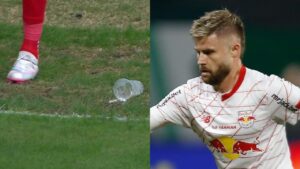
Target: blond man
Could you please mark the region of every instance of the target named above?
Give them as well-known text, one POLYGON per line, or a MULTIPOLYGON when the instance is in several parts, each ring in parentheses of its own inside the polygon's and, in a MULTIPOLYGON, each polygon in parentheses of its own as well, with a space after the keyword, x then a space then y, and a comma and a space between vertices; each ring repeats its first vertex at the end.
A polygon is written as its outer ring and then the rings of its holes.
POLYGON ((191 30, 191 34, 194 39, 197 56, 197 61, 200 71, 200 76, 189 80, 184 84, 175 89, 159 103, 150 109, 150 127, 152 131, 165 125, 171 123, 183 126, 192 129, 210 149, 214 156, 218 168, 276 168, 293 169, 292 165, 290 155, 286 134, 286 123, 296 124, 300 117, 300 88, 274 75, 269 76, 255 70, 245 67, 242 62, 243 54, 245 50, 245 38, 244 25, 240 17, 232 13, 228 9, 208 12, 193 23, 191 30))

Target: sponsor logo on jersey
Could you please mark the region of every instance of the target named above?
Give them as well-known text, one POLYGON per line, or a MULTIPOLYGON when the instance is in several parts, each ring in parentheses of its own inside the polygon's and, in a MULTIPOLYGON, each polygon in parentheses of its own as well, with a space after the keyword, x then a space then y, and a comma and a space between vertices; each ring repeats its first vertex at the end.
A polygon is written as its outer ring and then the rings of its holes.
POLYGON ((162 102, 157 105, 157 107, 161 107, 165 106, 167 102, 176 96, 176 95, 181 94, 181 90, 179 90, 175 92, 168 95, 162 102))
POLYGON ((250 110, 246 110, 248 111, 242 111, 238 112, 238 121, 241 127, 246 128, 247 128, 251 127, 254 123, 255 117, 254 118, 252 111, 250 110))
POLYGON ((218 129, 236 129, 236 125, 222 125, 218 127, 220 128, 218 129))
POLYGON ((276 103, 284 107, 293 112, 296 112, 297 111, 297 107, 292 105, 288 102, 286 102, 282 97, 281 99, 278 95, 274 94, 271 96, 276 102, 276 103))
POLYGON ((244 156, 251 152, 252 153, 258 152, 262 152, 263 150, 259 148, 258 148, 257 144, 259 143, 251 143, 238 140, 235 139, 230 137, 220 137, 222 138, 218 138, 211 141, 209 146, 213 148, 214 151, 218 151, 216 152, 219 153, 223 154, 223 156, 230 160, 234 160, 238 158, 242 155, 244 156))
POLYGON ((211 116, 206 112, 204 112, 201 116, 201 120, 205 123, 210 123, 211 121, 211 116))
POLYGON ((237 126, 235 125, 212 125, 212 128, 215 129, 223 129, 221 130, 228 129, 237 129, 237 126))

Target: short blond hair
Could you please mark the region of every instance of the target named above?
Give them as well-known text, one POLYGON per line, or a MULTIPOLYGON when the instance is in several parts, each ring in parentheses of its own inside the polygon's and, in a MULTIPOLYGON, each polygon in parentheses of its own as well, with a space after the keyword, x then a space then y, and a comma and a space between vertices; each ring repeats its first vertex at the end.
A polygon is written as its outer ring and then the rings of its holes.
POLYGON ((241 41, 241 48, 242 52, 241 57, 242 57, 245 50, 245 34, 244 25, 240 17, 226 9, 222 9, 224 10, 217 10, 205 13, 205 15, 194 21, 192 27, 190 31, 191 35, 195 38, 204 38, 214 33, 219 34, 222 32, 227 32, 229 31, 237 34, 239 37, 241 41))

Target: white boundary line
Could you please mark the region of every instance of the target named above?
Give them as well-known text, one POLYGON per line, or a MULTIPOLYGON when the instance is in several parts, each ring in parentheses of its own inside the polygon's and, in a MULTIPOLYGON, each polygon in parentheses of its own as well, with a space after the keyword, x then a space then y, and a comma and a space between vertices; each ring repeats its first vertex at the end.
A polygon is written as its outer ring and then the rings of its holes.
POLYGON ((132 118, 117 116, 109 117, 109 116, 91 115, 88 114, 84 115, 74 113, 67 115, 60 114, 56 113, 52 114, 40 113, 24 112, 6 111, 0 110, 0 115, 14 115, 33 116, 40 117, 55 118, 72 119, 72 118, 77 119, 86 119, 95 118, 107 120, 112 120, 122 122, 133 121, 140 122, 145 121, 145 122, 150 120, 147 118, 141 119, 143 118, 132 118))

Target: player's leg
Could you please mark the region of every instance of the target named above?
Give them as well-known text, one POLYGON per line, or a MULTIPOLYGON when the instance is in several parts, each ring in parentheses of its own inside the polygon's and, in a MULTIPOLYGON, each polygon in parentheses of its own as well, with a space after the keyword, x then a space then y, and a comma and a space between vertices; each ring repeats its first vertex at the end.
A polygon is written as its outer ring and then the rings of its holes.
POLYGON ((8 74, 7 79, 12 82, 21 83, 33 79, 36 75, 38 71, 39 46, 39 42, 41 37, 42 32, 45 13, 46 4, 46 0, 23 0, 23 30, 24 36, 22 45, 20 49, 19 55, 14 65, 11 70, 8 74))

